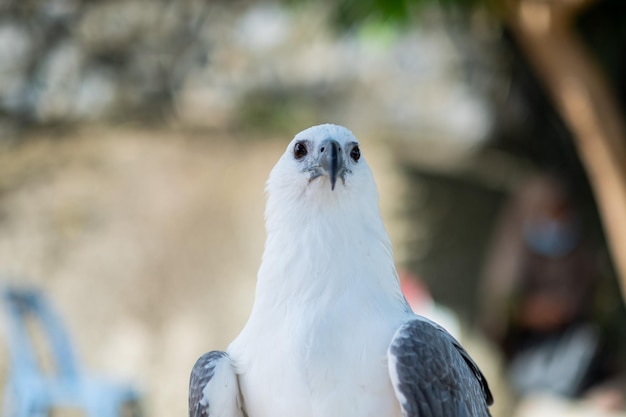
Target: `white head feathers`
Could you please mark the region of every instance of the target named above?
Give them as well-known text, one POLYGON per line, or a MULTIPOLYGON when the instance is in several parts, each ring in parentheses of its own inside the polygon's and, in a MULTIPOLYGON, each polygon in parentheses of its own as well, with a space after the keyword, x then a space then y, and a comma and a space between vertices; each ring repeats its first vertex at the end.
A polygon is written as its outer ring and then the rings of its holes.
POLYGON ((378 212, 378 194, 372 174, 360 150, 359 142, 349 130, 341 126, 326 124, 306 129, 295 136, 270 174, 266 187, 268 198, 266 217, 270 224, 274 215, 281 215, 281 223, 284 219, 284 210, 302 210, 312 214, 320 211, 329 213, 341 208, 355 215, 364 208, 378 212))
MULTIPOLYGON (((336 125, 326 124, 309 128, 296 135, 270 174, 266 187, 267 194, 266 221, 267 237, 265 251, 259 274, 259 288, 263 288, 263 281, 274 281, 278 276, 282 277, 277 286, 289 285, 284 280, 295 275, 305 275, 309 277, 322 277, 331 274, 328 279, 343 286, 352 280, 370 281, 373 285, 379 287, 382 280, 388 281, 382 285, 400 296, 395 276, 391 245, 379 212, 377 188, 371 172, 361 152, 358 141, 348 129, 336 125)), ((302 288, 315 284, 308 281, 302 288)), ((299 291, 295 287, 290 291, 299 291)))

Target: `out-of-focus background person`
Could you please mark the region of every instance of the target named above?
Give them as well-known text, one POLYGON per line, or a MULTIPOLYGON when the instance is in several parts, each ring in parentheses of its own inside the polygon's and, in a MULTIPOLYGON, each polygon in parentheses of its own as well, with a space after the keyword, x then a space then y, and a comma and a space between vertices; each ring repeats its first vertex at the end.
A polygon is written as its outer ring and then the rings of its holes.
MULTIPOLYGON (((381 207, 408 300, 452 329, 488 377, 495 396, 494 416, 559 415, 624 415, 623 352, 626 330, 623 299, 626 277, 626 139, 623 116, 626 99, 626 3, 620 0, 455 0, 329 1, 5 0, 0 2, 0 338, 0 400, 5 410, 15 406, 16 391, 32 392, 38 378, 55 375, 71 382, 53 398, 80 396, 81 406, 53 406, 55 415, 133 414, 134 407, 106 407, 90 393, 105 389, 114 398, 137 405, 145 416, 161 417, 186 414, 189 372, 195 360, 208 349, 225 349, 249 317, 263 244, 264 181, 293 134, 315 124, 330 122, 348 126, 360 140, 379 187, 381 207), (556 378, 545 369, 566 370, 572 378, 556 378)), ((33 394, 26 401, 43 408, 53 397, 33 394)))
POLYGON ((617 329, 623 325, 623 316, 616 316, 612 306, 620 302, 615 285, 608 280, 602 266, 598 244, 588 232, 589 222, 579 208, 569 185, 555 175, 541 173, 521 185, 504 207, 497 225, 486 267, 481 318, 484 332, 503 352, 508 368, 508 377, 514 391, 521 399, 541 392, 568 398, 601 397, 612 396, 611 407, 619 408, 623 407, 623 379, 624 363, 621 355, 623 340, 618 344, 608 342, 617 329))

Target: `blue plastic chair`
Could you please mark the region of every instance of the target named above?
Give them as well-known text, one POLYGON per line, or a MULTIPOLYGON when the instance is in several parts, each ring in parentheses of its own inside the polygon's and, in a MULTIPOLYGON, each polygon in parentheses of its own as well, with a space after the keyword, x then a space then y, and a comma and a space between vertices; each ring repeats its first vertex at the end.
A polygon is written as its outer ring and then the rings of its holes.
POLYGON ((61 321, 43 295, 38 290, 7 288, 2 291, 2 302, 4 311, 6 341, 9 353, 10 363, 3 408, 4 417, 19 417, 48 416, 54 409, 71 408, 82 409, 87 417, 117 417, 123 414, 123 410, 130 410, 136 414, 140 414, 138 393, 130 386, 89 375, 80 367, 71 345, 70 339, 61 321), (27 324, 32 321, 39 323, 48 346, 54 368, 52 372, 44 372, 38 361, 27 324))

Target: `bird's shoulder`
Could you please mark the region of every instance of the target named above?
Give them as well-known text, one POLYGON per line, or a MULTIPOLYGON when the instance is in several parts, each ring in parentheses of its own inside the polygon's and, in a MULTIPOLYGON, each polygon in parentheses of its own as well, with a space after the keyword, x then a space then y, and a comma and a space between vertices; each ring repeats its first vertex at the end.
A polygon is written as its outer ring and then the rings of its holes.
POLYGON ((189 417, 208 417, 212 416, 243 417, 243 413, 237 378, 230 356, 224 351, 212 351, 204 354, 197 360, 191 371, 189 389, 189 417))
POLYGON ((458 341, 439 325, 427 319, 417 316, 401 325, 392 339, 388 352, 390 377, 399 400, 406 416, 436 416, 440 415, 457 416, 469 415, 488 416, 487 406, 493 404, 493 398, 486 380, 478 366, 458 341))

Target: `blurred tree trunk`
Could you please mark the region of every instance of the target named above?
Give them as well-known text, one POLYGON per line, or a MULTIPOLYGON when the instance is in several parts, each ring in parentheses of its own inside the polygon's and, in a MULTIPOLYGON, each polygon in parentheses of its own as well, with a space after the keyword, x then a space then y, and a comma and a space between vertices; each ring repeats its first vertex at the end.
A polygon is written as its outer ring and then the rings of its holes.
POLYGON ((556 107, 575 138, 577 148, 593 188, 612 256, 621 283, 622 297, 626 301, 626 131, 617 102, 602 72, 588 52, 573 27, 577 14, 595 0, 508 0, 505 13, 507 22, 515 37, 553 101, 556 107))

